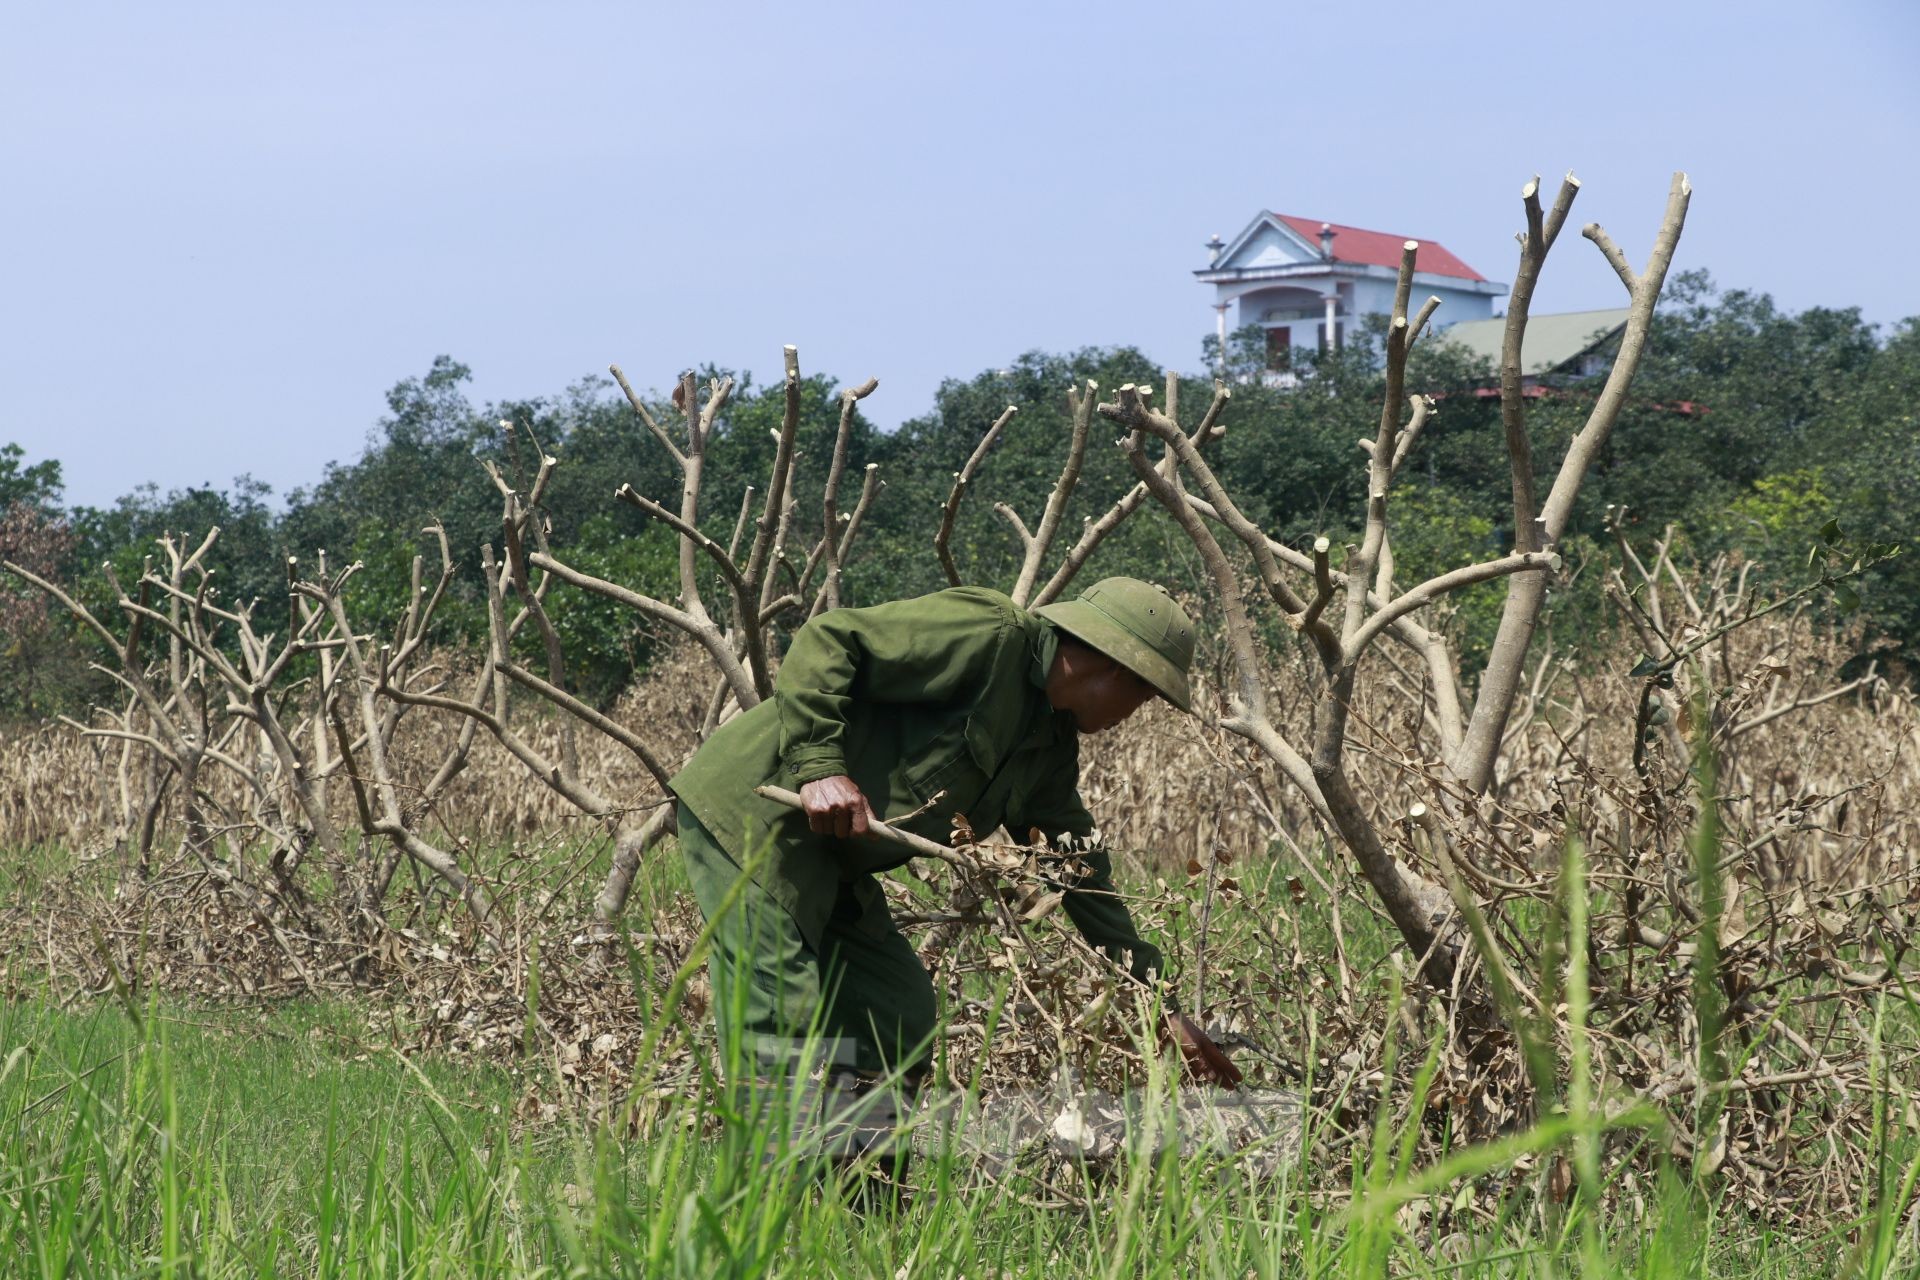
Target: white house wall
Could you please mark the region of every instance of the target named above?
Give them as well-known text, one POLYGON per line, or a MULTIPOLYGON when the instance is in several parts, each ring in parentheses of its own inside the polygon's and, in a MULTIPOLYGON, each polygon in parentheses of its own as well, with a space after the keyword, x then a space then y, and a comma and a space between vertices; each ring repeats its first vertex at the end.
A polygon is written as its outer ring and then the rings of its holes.
MULTIPOLYGON (((1272 282, 1224 287, 1218 291, 1236 301, 1235 327, 1251 324, 1286 324, 1292 327, 1293 346, 1317 349, 1324 320, 1324 296, 1329 280, 1298 277, 1285 283, 1272 282), (1290 318, 1267 321, 1266 312, 1272 309, 1306 312, 1290 318)), ((1356 317, 1391 314, 1395 285, 1390 279, 1359 279, 1339 281, 1340 299, 1336 317, 1350 334, 1357 327, 1356 317)), ((1416 282, 1411 309, 1417 309, 1429 295, 1442 298, 1433 322, 1436 329, 1462 320, 1488 318, 1492 312, 1492 299, 1487 295, 1416 282)))
MULTIPOLYGON (((1436 329, 1465 320, 1484 319, 1492 315, 1493 296, 1433 284, 1416 278, 1409 305, 1409 313, 1416 313, 1430 295, 1442 299, 1431 323, 1436 329)), ((1369 279, 1355 282, 1357 312, 1363 316, 1371 314, 1391 315, 1395 286, 1392 280, 1369 279)))
POLYGON ((1305 318, 1321 319, 1324 315, 1324 295, 1320 287, 1271 286, 1245 293, 1238 298, 1238 318, 1240 324, 1301 323, 1305 318), (1272 309, 1308 312, 1309 317, 1292 317, 1268 321, 1265 314, 1272 309))

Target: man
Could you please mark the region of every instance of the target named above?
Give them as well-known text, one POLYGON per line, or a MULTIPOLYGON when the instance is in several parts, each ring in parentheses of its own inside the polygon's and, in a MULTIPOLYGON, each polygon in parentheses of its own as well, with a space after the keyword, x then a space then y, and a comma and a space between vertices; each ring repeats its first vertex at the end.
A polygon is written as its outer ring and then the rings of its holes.
MULTIPOLYGON (((1130 578, 1107 578, 1074 600, 1027 611, 991 589, 958 588, 868 608, 831 610, 800 628, 776 677, 774 697, 722 726, 673 780, 680 843, 699 906, 712 920, 750 863, 756 871, 716 926, 711 964, 715 990, 744 1001, 746 1050, 766 1065, 817 1026, 840 1065, 864 1076, 895 1069, 911 1079, 923 1074, 938 1019, 931 978, 893 922, 875 874, 908 861, 900 846, 866 834, 876 818, 945 844, 956 813, 983 835, 1004 823, 1016 836, 1093 837, 1094 823, 1078 794, 1078 736, 1111 729, 1156 694, 1189 711, 1192 623, 1161 588, 1130 578), (754 788, 771 784, 800 792, 803 811, 760 797, 754 788)), ((1063 908, 1087 939, 1145 983, 1158 979, 1161 953, 1139 937, 1111 882, 1109 853, 1095 841, 1076 858, 1090 873, 1064 888, 1063 908)), ((1192 1022, 1175 1012, 1167 1028, 1196 1076, 1236 1084, 1240 1074, 1192 1022)))

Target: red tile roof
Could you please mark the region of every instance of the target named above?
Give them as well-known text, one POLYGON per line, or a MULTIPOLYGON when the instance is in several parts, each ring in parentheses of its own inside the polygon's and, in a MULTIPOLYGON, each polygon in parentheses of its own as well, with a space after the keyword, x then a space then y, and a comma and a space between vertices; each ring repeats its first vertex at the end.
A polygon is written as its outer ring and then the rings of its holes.
MULTIPOLYGON (((1332 250, 1335 262, 1383 266, 1398 270, 1403 242, 1417 237, 1400 236, 1294 216, 1273 214, 1313 245, 1318 245, 1322 226, 1329 225, 1334 233, 1332 250)), ((1445 248, 1434 242, 1421 240, 1415 266, 1420 272, 1480 281, 1486 279, 1445 248)))

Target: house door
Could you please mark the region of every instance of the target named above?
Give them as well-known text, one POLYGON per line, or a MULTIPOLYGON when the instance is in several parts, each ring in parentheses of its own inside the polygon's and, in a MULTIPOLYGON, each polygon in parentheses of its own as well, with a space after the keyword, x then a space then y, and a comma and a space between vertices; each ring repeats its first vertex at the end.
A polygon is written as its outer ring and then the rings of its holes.
POLYGON ((1290 326, 1277 326, 1266 329, 1266 368, 1270 371, 1285 371, 1290 369, 1292 345, 1290 326))

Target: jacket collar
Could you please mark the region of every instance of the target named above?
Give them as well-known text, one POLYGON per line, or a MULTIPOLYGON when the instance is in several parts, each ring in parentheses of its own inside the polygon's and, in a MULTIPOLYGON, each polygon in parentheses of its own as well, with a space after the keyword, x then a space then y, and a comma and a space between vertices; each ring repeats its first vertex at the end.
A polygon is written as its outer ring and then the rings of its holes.
POLYGON ((1029 678, 1037 693, 1036 708, 1039 717, 1034 732, 1046 734, 1051 741, 1078 740, 1071 713, 1054 709, 1045 697, 1045 688, 1060 642, 1060 633, 1052 622, 1044 622, 1031 642, 1032 664, 1029 670, 1029 678))
POLYGON ((1032 662, 1029 672, 1029 679, 1034 686, 1044 691, 1059 644, 1059 634, 1052 622, 1043 622, 1033 639, 1031 646, 1032 662))

